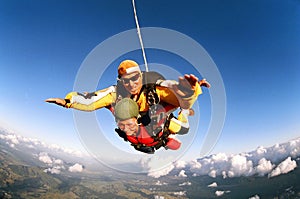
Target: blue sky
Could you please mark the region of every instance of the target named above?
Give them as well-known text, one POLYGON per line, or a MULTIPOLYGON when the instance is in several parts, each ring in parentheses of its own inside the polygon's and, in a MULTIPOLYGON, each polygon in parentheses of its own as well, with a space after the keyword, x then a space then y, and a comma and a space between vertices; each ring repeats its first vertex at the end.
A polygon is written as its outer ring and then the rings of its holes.
MULTIPOLYGON (((248 151, 260 146, 270 146, 299 136, 300 99, 300 2, 295 0, 280 1, 262 0, 240 1, 236 0, 188 1, 155 0, 151 1, 135 0, 141 27, 160 27, 175 30, 192 38, 204 47, 218 67, 226 89, 227 105, 226 119, 222 133, 212 153, 223 152, 227 153, 248 151)), ((0 3, 0 85, 0 121, 2 126, 16 129, 19 133, 48 142, 77 148, 81 146, 74 124, 72 111, 43 102, 47 97, 63 97, 72 90, 79 67, 88 54, 101 42, 118 33, 135 28, 131 0, 107 1, 80 0, 48 1, 29 0, 25 1, 2 1, 0 3)), ((180 64, 185 65, 184 61, 179 61, 166 52, 160 52, 147 50, 148 62, 156 62, 172 66, 177 70, 182 70, 180 64)), ((202 123, 204 130, 209 123, 209 100, 208 90, 198 101, 203 112, 202 123)), ((103 82, 99 82, 99 89, 107 87, 115 82, 117 61, 113 64, 103 82)), ((139 63, 143 63, 141 52, 130 53, 139 63)), ((98 117, 110 117, 106 110, 97 110, 98 117)), ((110 139, 117 140, 114 133, 110 139)))

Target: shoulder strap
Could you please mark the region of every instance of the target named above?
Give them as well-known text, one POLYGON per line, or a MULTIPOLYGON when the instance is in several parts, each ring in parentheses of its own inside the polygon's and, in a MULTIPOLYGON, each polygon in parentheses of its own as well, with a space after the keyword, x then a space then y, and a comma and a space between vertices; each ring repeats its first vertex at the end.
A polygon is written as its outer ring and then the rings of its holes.
POLYGON ((156 80, 165 80, 164 76, 157 72, 153 71, 149 71, 147 72, 143 72, 143 83, 144 85, 149 84, 154 84, 158 81, 156 80))
POLYGON ((147 72, 143 72, 143 85, 146 95, 147 99, 147 103, 151 106, 159 103, 159 98, 156 92, 156 84, 157 80, 164 80, 165 78, 159 73, 154 71, 151 71, 147 72))

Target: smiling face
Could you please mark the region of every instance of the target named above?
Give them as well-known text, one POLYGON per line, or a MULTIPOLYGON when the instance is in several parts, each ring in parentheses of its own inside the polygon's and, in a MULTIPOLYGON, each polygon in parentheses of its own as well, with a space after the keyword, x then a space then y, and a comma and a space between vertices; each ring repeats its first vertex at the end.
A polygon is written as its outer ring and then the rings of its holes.
POLYGON ((122 120, 118 121, 117 124, 120 129, 125 132, 127 136, 132 136, 136 135, 136 134, 138 131, 138 123, 136 118, 129 118, 131 119, 122 120))
POLYGON ((123 84, 125 88, 130 94, 135 95, 139 94, 140 91, 142 87, 142 77, 140 72, 132 72, 134 73, 124 74, 121 79, 123 84))

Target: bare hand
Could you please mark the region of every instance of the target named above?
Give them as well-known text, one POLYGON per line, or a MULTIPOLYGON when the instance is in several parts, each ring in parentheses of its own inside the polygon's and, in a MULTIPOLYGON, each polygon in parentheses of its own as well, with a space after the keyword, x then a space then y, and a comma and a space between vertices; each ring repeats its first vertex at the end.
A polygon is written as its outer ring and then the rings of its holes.
POLYGON ((61 106, 65 107, 66 103, 67 103, 65 99, 57 98, 49 98, 45 100, 45 102, 52 103, 54 103, 60 106, 61 106))
POLYGON ((196 85, 198 81, 198 78, 195 76, 191 74, 189 75, 185 74, 184 77, 179 77, 178 85, 174 85, 173 88, 176 94, 181 97, 186 97, 192 95, 194 93, 196 85))
POLYGON ((199 85, 202 86, 209 88, 211 87, 210 83, 205 79, 203 79, 199 81, 199 85))
POLYGON ((179 86, 182 88, 194 90, 197 82, 198 82, 198 78, 195 75, 191 74, 190 75, 186 74, 185 73, 184 77, 179 77, 179 86))

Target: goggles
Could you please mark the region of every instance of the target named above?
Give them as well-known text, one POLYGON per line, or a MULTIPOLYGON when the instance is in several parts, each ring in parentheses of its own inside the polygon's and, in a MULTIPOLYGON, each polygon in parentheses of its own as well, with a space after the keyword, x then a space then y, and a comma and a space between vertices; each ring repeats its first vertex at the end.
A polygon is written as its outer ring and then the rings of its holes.
POLYGON ((125 84, 126 85, 130 83, 130 81, 134 82, 138 81, 141 76, 140 73, 137 74, 129 78, 123 78, 121 79, 124 85, 125 84))

